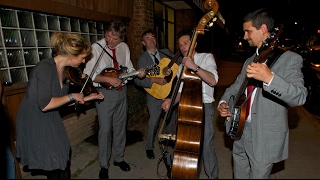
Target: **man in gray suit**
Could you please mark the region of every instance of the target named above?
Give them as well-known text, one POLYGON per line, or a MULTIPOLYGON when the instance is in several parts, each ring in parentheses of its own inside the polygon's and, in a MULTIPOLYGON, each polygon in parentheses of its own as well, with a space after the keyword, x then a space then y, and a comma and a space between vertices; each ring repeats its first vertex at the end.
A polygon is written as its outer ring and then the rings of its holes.
MULTIPOLYGON (((171 59, 173 55, 168 49, 164 49, 158 50, 156 42, 155 33, 151 30, 146 30, 142 35, 142 44, 145 50, 138 58, 137 64, 137 68, 145 68, 154 64, 158 64, 161 59, 165 57, 171 59)), ((148 130, 146 144, 145 148, 146 150, 146 154, 149 159, 154 159, 154 142, 155 136, 157 132, 162 111, 161 104, 162 100, 154 97, 148 93, 146 93, 146 101, 148 109, 149 115, 148 130)), ((141 87, 146 88, 151 88, 152 84, 156 83, 160 85, 164 85, 168 82, 163 78, 156 77, 152 78, 147 76, 144 78, 135 78, 134 80, 135 84, 141 87)), ((176 115, 173 111, 170 121, 167 126, 166 131, 167 134, 171 134, 174 133, 175 127, 175 119, 176 115)))
POLYGON ((288 158, 289 129, 288 126, 288 112, 287 107, 301 106, 306 102, 307 91, 304 85, 303 75, 301 71, 303 61, 301 56, 293 52, 289 51, 284 52, 275 62, 272 66, 268 66, 268 62, 253 62, 254 59, 265 52, 265 40, 268 40, 274 27, 274 20, 267 9, 259 9, 245 16, 243 25, 244 37, 248 42, 251 47, 257 47, 256 53, 246 60, 239 75, 231 86, 226 89, 219 102, 218 109, 222 117, 230 117, 232 112, 227 103, 232 96, 236 96, 239 90, 242 83, 246 78, 257 81, 256 86, 251 95, 252 99, 246 103, 251 103, 250 111, 246 114, 248 115, 245 119, 244 127, 240 139, 236 139, 233 144, 233 152, 234 178, 239 179, 265 179, 269 178, 274 163, 279 162, 288 158))

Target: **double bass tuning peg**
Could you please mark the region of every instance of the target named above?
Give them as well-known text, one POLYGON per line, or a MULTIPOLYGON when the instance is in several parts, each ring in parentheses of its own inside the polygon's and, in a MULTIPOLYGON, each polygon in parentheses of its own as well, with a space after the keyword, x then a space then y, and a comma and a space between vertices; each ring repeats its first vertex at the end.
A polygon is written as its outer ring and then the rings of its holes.
MULTIPOLYGON (((212 27, 214 23, 217 19, 215 16, 209 23, 208 25, 205 25, 210 28, 211 27, 212 27)), ((209 29, 204 29, 207 30, 209 29)))

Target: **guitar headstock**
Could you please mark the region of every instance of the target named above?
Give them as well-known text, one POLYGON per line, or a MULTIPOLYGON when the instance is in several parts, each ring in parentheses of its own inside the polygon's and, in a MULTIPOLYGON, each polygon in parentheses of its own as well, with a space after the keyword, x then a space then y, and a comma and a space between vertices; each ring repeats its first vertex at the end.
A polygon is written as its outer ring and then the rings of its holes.
POLYGON ((261 52, 268 48, 269 48, 273 49, 277 47, 279 42, 279 37, 280 35, 283 31, 283 23, 282 25, 281 23, 280 28, 279 27, 275 27, 268 37, 262 42, 262 46, 259 48, 259 52, 261 52))
POLYGON ((256 57, 258 58, 255 58, 254 62, 261 62, 259 63, 265 62, 265 61, 273 50, 278 47, 279 37, 282 32, 283 26, 281 23, 280 28, 274 28, 273 32, 270 33, 269 38, 268 36, 264 42, 263 40, 263 43, 261 47, 260 47, 258 51, 259 51, 259 56, 256 57))

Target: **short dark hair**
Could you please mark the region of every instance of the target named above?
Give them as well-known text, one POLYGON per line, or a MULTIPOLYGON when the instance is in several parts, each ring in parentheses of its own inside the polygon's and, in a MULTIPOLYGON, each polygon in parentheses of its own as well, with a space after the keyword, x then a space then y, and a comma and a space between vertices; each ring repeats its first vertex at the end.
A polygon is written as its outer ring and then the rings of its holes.
POLYGON ((151 34, 155 36, 155 32, 151 29, 144 31, 141 37, 142 37, 142 41, 144 37, 144 36, 148 34, 151 34))
POLYGON ((256 29, 260 29, 262 25, 262 24, 266 24, 269 32, 270 32, 273 30, 274 26, 274 20, 271 13, 268 9, 264 8, 262 8, 255 11, 251 12, 244 17, 244 22, 247 22, 252 21, 252 26, 256 28, 256 29))
POLYGON ((193 34, 192 30, 188 29, 185 29, 181 31, 177 34, 177 37, 178 39, 183 36, 188 35, 190 38, 191 39, 193 35, 193 34))

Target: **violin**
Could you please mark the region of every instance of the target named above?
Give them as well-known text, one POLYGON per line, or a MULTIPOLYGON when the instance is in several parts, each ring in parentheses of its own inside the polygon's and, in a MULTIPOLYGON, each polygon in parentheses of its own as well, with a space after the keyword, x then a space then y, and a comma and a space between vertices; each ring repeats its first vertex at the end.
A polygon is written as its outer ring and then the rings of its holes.
POLYGON ((77 89, 81 88, 81 90, 79 92, 84 94, 84 96, 90 95, 92 93, 99 93, 93 85, 93 83, 91 79, 88 75, 82 73, 81 69, 78 66, 77 68, 68 66, 65 68, 66 80, 67 80, 66 82, 71 85, 77 89))

